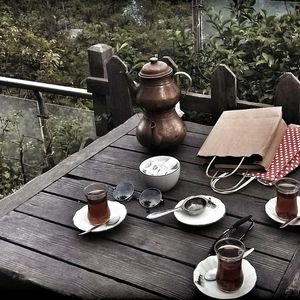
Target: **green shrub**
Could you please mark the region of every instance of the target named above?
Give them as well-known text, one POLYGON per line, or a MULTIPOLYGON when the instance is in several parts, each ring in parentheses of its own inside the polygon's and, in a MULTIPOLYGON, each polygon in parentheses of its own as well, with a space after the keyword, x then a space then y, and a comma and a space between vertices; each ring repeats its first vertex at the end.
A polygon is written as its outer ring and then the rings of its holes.
POLYGON ((52 138, 51 144, 54 156, 55 162, 57 163, 79 150, 82 141, 84 137, 85 132, 84 121, 82 117, 77 117, 72 120, 64 120, 59 117, 52 117, 49 121, 49 126, 52 138))
POLYGON ((22 116, 21 112, 13 112, 10 117, 0 117, 0 198, 10 193, 37 175, 38 165, 37 167, 37 157, 39 157, 39 148, 35 149, 37 144, 40 148, 40 141, 36 141, 36 139, 25 136, 20 128, 20 120, 22 116), (34 159, 29 164, 26 156, 34 150, 34 159))
POLYGON ((223 20, 220 14, 216 14, 208 13, 209 21, 217 32, 208 42, 207 47, 207 51, 216 62, 227 64, 237 76, 239 97, 251 101, 273 104, 274 89, 279 78, 284 72, 291 72, 296 76, 300 75, 300 13, 285 14, 281 16, 268 16, 265 10, 258 12, 251 10, 247 7, 242 19, 241 12, 234 18, 223 20))
MULTIPOLYGON (((10 117, 0 117, 0 199, 14 191, 24 184, 51 167, 47 163, 46 154, 45 154, 43 141, 31 136, 24 135, 20 126, 21 120, 23 117, 20 112, 13 112, 10 117)), ((52 117, 49 122, 49 128, 51 135, 51 139, 50 143, 54 160, 56 164, 70 155, 78 151, 86 131, 84 125, 84 120, 79 117, 75 118, 71 121, 63 120, 57 117, 52 117)))

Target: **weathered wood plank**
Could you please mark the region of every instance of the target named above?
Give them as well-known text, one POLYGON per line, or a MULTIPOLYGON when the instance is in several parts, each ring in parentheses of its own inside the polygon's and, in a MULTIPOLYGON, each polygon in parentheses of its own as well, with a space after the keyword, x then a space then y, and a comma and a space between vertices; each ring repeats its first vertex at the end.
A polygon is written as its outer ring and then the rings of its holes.
POLYGON ((74 299, 132 299, 142 297, 147 299, 160 298, 155 295, 124 283, 118 281, 118 288, 116 289, 116 281, 101 275, 66 263, 13 244, 0 240, 1 253, 0 260, 0 276, 10 282, 10 285, 3 285, 3 278, 0 283, 1 291, 7 292, 11 295, 28 296, 39 295, 43 298, 48 295, 54 297, 51 299, 61 299, 60 296, 68 296, 74 299), (49 291, 56 293, 51 295, 49 291))
MULTIPOLYGON (((95 77, 89 76, 91 77, 87 77, 86 82, 87 80, 87 85, 88 91, 90 91, 97 95, 102 95, 109 96, 110 91, 109 90, 108 78, 101 78, 95 77)), ((99 101, 104 101, 104 104, 106 104, 106 97, 101 97, 103 98, 98 97, 99 101)))
MULTIPOLYGON (((237 194, 231 195, 219 195, 212 193, 209 187, 180 180, 176 187, 163 195, 165 201, 164 208, 171 208, 175 206, 176 202, 170 201, 167 199, 178 201, 188 196, 201 194, 213 196, 222 200, 226 207, 227 213, 233 216, 240 218, 249 214, 253 215, 255 220, 261 223, 270 225, 275 228, 268 226, 255 238, 260 240, 258 247, 261 251, 268 251, 273 255, 274 253, 278 256, 288 259, 292 256, 295 248, 298 244, 297 234, 287 231, 284 237, 278 236, 278 224, 269 218, 264 211, 265 201, 256 198, 237 194), (274 241, 274 244, 268 244, 268 240, 274 241)), ((77 176, 88 178, 92 181, 96 179, 102 182, 110 183, 115 185, 124 180, 134 182, 136 191, 141 191, 146 187, 137 170, 122 169, 119 165, 114 167, 101 163, 97 163, 96 161, 79 169, 74 170, 73 174, 77 176)), ((134 201, 127 204, 129 209, 134 211, 134 214, 142 217, 146 217, 146 211, 141 208, 139 204, 134 201)), ((58 193, 66 183, 67 179, 64 179, 64 181, 55 183, 46 189, 50 192, 58 193)), ((83 193, 74 185, 65 196, 82 195, 80 200, 84 200, 83 193)), ((167 216, 163 218, 168 222, 172 222, 172 226, 176 226, 176 222, 172 216, 167 216)), ((226 226, 223 226, 214 237, 219 236, 226 226)), ((66 188, 63 189, 66 193, 66 188)), ((255 226, 260 228, 260 225, 255 226)))
MULTIPOLYGON (((274 237, 271 239, 276 240, 275 245, 279 245, 278 241, 283 239, 278 234, 278 228, 279 224, 270 219, 264 211, 265 201, 255 198, 251 192, 249 196, 238 194, 220 196, 212 192, 210 188, 206 186, 199 186, 199 184, 189 183, 181 179, 180 180, 174 189, 164 194, 164 199, 173 199, 177 201, 191 195, 196 195, 200 193, 206 195, 211 195, 221 199, 227 208, 227 213, 240 218, 249 214, 253 215, 255 220, 274 227, 273 229, 267 230, 266 234, 260 234, 261 242, 258 247, 262 250, 266 247, 270 249, 270 253, 277 252, 281 252, 282 253, 277 255, 288 255, 289 259, 293 255, 293 251, 299 242, 299 238, 291 232, 285 234, 285 238, 288 234, 288 239, 285 243, 287 247, 283 245, 276 247, 272 244, 264 243, 270 238, 270 234, 274 237)), ((123 180, 127 180, 133 182, 137 191, 141 191, 146 187, 137 170, 131 170, 117 166, 112 167, 108 164, 102 163, 98 164, 96 161, 74 170, 73 175, 89 178, 91 180, 97 180, 106 182, 116 184, 123 180), (112 170, 109 176, 105 175, 106 170, 112 170)), ((170 204, 166 200, 165 207, 168 208, 174 207, 174 204, 170 204)), ((188 168, 186 177, 191 177, 191 168, 188 168)), ((144 217, 146 211, 142 211, 144 217)), ((275 193, 274 189, 271 190, 275 193)))
POLYGON ((288 298, 299 299, 300 297, 300 246, 299 246, 289 266, 275 295, 275 296, 279 297, 283 295, 284 298, 288 298))
POLYGON ((133 129, 136 125, 139 119, 139 115, 134 115, 131 119, 124 123, 122 127, 118 127, 111 131, 106 135, 96 140, 85 148, 78 152, 70 156, 57 165, 53 168, 47 172, 35 178, 29 182, 17 191, 1 200, 0 213, 0 217, 4 215, 10 211, 17 206, 24 202, 47 186, 92 156, 102 149, 106 147, 112 142, 117 140, 127 132, 133 129))
POLYGON ((255 108, 259 108, 272 107, 272 105, 262 103, 252 102, 244 100, 237 100, 237 109, 244 109, 255 108))
MULTIPOLYGON (((189 181, 184 183, 184 184, 191 193, 197 193, 197 186, 200 184, 204 193, 223 198, 228 198, 232 197, 235 198, 237 194, 229 195, 220 195, 213 192, 209 186, 209 180, 203 172, 204 169, 199 166, 196 166, 192 164, 181 162, 181 175, 178 183, 172 191, 165 193, 169 198, 178 193, 178 197, 186 197, 186 191, 182 189, 182 180, 189 181)), ((145 155, 141 153, 133 152, 128 152, 124 150, 117 151, 119 150, 110 147, 94 157, 101 162, 118 165, 118 172, 122 172, 121 166, 138 169, 140 163, 145 159, 149 157, 149 155, 145 155)), ((251 197, 258 197, 265 200, 269 200, 270 198, 275 197, 275 189, 271 187, 266 187, 256 182, 253 182, 242 191, 243 195, 251 197)), ((128 175, 127 179, 138 180, 135 184, 142 190, 145 186, 141 180, 142 179, 137 179, 138 175, 128 175)), ((123 177, 122 173, 115 174, 114 172, 116 179, 110 184, 117 184, 119 180, 125 180, 125 172, 123 177)), ((261 210, 260 217, 264 217, 265 215, 263 206, 265 202, 261 201, 261 210)), ((98 180, 103 177, 93 177, 94 175, 90 172, 88 179, 93 180, 98 180)), ((108 164, 107 169, 116 167, 109 165, 108 164)), ((87 176, 83 170, 79 172, 83 172, 82 176, 87 176)), ((82 174, 75 171, 74 175, 82 174)), ((100 163, 99 168, 103 166, 100 163)), ((233 184, 233 181, 229 182, 233 184)))
POLYGON ((182 143, 182 145, 185 145, 195 147, 199 149, 201 144, 203 144, 207 137, 206 135, 200 135, 199 137, 199 133, 187 132, 187 133, 182 143))
MULTIPOLYGON (((190 173, 190 179, 194 182, 200 182, 198 183, 209 185, 209 180, 205 174, 205 165, 203 165, 206 160, 197 156, 198 151, 201 145, 201 141, 203 141, 203 138, 200 134, 197 138, 196 134, 194 137, 199 141, 199 147, 188 147, 181 144, 176 151, 169 152, 168 154, 174 156, 182 162, 186 162, 190 163, 188 172, 190 173)), ((255 181, 250 184, 241 190, 240 193, 246 195, 258 197, 267 200, 275 196, 275 192, 274 187, 265 186, 255 181)), ((126 135, 113 144, 112 145, 117 147, 143 153, 150 155, 145 148, 140 145, 134 136, 130 135, 126 135)), ((240 176, 233 176, 226 181, 227 186, 232 186, 240 180, 240 176)), ((300 173, 300 169, 299 168, 289 174, 290 177, 299 177, 300 173)), ((194 141, 196 144, 196 140, 194 141)))
POLYGON ((210 95, 206 95, 190 92, 188 92, 180 102, 180 106, 183 111, 195 111, 201 113, 207 113, 211 114, 212 112, 212 104, 211 97, 210 95))
MULTIPOLYGON (((204 172, 205 169, 201 165, 202 161, 195 156, 199 148, 184 147, 180 146, 177 152, 172 153, 172 155, 180 160, 182 165, 181 172, 181 179, 209 186, 209 180, 204 172)), ((117 149, 113 150, 111 146, 103 152, 95 156, 95 160, 103 155, 104 159, 102 161, 113 163, 138 169, 139 165, 142 161, 151 155, 147 153, 144 154, 135 152, 128 152, 124 149, 117 149), (109 152, 111 152, 111 156, 109 152)), ((253 182, 241 191, 242 194, 259 197, 267 200, 275 196, 275 191, 274 187, 267 187, 255 182, 253 182)), ((121 138, 115 145, 121 146, 120 145, 131 150, 137 150, 134 139, 127 137, 121 138)), ((238 181, 237 177, 228 179, 228 183, 231 184, 238 181)), ((299 174, 300 170, 296 170, 294 174, 299 174)), ((211 189, 207 190, 212 193, 211 189)))
MULTIPOLYGON (((105 89, 99 93, 99 88, 95 88, 95 80, 87 80, 87 88, 89 92, 92 92, 93 96, 93 106, 95 121, 96 132, 97 136, 101 136, 108 132, 109 130, 107 118, 103 117, 108 114, 107 108, 109 104, 109 99, 105 96, 105 89)), ((107 78, 107 74, 106 65, 108 61, 112 55, 112 47, 105 44, 98 44, 91 46, 88 50, 88 55, 90 74, 92 77, 107 78)))
POLYGON ((208 135, 211 130, 212 130, 212 126, 200 125, 196 123, 187 121, 185 121, 185 122, 187 129, 188 132, 196 133, 201 134, 208 135))
MULTIPOLYGON (((154 253, 159 256, 167 257, 195 267, 199 261, 206 257, 210 246, 214 241, 204 236, 200 238, 195 234, 188 230, 183 231, 145 220, 135 218, 128 216, 124 225, 123 223, 118 230, 113 230, 107 233, 102 234, 101 236, 130 246, 154 253)), ((38 195, 21 206, 17 210, 59 223, 70 226, 72 217, 78 208, 79 204, 73 201, 47 195, 38 195), (60 212, 55 211, 55 207, 60 207, 60 212)), ((287 267, 287 262, 256 252, 248 259, 255 267, 258 273, 258 286, 260 286, 274 291, 277 287, 287 267), (276 275, 273 274, 276 270, 276 275)), ((252 242, 251 247, 256 245, 252 242)), ((201 228, 197 230, 201 232, 201 228)))
POLYGON ((108 45, 104 44, 95 44, 88 48, 88 57, 90 74, 92 77, 107 78, 107 74, 106 65, 108 61, 112 56, 112 47, 108 45))
POLYGON ((237 105, 236 103, 237 95, 237 83, 235 74, 225 65, 221 64, 213 71, 211 78, 211 93, 213 120, 216 121, 222 113, 222 112, 226 110, 235 109, 237 105))
POLYGON ((117 56, 112 56, 106 64, 109 83, 110 96, 110 100, 108 104, 108 107, 111 114, 113 128, 121 124, 133 115, 133 110, 130 96, 128 88, 128 84, 125 77, 125 73, 128 71, 126 66, 121 59, 117 56))
MULTIPOLYGON (((59 198, 63 196, 71 198, 77 201, 82 201, 77 205, 81 207, 82 203, 86 201, 82 189, 91 182, 80 179, 81 180, 64 177, 47 187, 46 191, 59 196, 59 198)), ((184 229, 196 233, 200 233, 213 238, 217 238, 224 230, 226 228, 232 225, 237 219, 232 217, 227 216, 216 224, 206 227, 202 227, 200 231, 198 227, 184 226, 176 220, 172 214, 158 220, 158 222, 180 229, 184 229)), ((168 195, 164 195, 164 208, 170 208, 174 207, 177 201, 188 195, 195 194, 199 194, 199 190, 204 194, 206 194, 202 187, 198 185, 186 184, 185 186, 176 191, 169 192, 168 195), (169 200, 169 198, 175 200, 175 202, 169 200)), ((264 250, 268 249, 274 255, 287 258, 292 256, 293 253, 289 245, 289 240, 285 240, 285 238, 292 239, 296 236, 288 232, 284 239, 281 238, 276 242, 278 246, 274 247, 270 245, 265 248, 260 248, 264 250)), ((139 217, 145 218, 147 212, 135 201, 131 201, 126 204, 129 214, 139 217)), ((264 227, 265 234, 260 235, 261 240, 267 240, 270 236, 278 234, 278 230, 269 227, 264 227)), ((45 194, 39 194, 35 197, 44 198, 51 197, 50 195, 46 196, 45 194)), ((108 199, 113 200, 111 192, 108 199)), ((35 205, 30 209, 35 210, 35 205)), ((159 206, 156 210, 160 210, 159 206)), ((244 201, 242 197, 241 201, 244 201)))
MULTIPOLYGON (((176 149, 169 151, 168 154, 169 155, 173 156, 182 161, 185 161, 192 162, 196 165, 202 165, 205 161, 204 159, 197 157, 198 149, 194 147, 191 147, 183 145, 179 145, 176 149)), ((119 148, 123 148, 125 149, 134 151, 144 153, 151 155, 151 152, 137 141, 136 137, 131 135, 126 135, 119 140, 114 143, 112 143, 112 146, 119 148)))
POLYGON ((282 106, 283 116, 284 120, 288 123, 300 124, 300 82, 292 73, 288 72, 282 75, 279 79, 279 81, 276 87, 275 94, 274 99, 275 97, 275 105, 282 106))
MULTIPOLYGON (((129 210, 129 214, 126 218, 126 222, 120 226, 119 230, 112 230, 108 232, 104 232, 100 235, 106 238, 142 249, 156 254, 160 256, 168 257, 187 264, 195 265, 199 259, 204 258, 208 252, 210 246, 213 242, 212 238, 204 237, 199 239, 197 234, 180 230, 145 220, 138 219, 131 216, 129 210)), ((42 193, 34 197, 24 204, 19 207, 16 211, 25 213, 60 224, 76 228, 72 223, 72 218, 77 210, 85 205, 80 203, 57 196, 42 193), (60 211, 55 210, 55 207, 60 207, 60 211)))
MULTIPOLYGON (((103 238, 99 235, 78 236, 77 232, 78 231, 22 214, 11 212, 0 220, 0 225, 3 230, 2 237, 8 239, 12 242, 23 245, 28 248, 41 252, 79 267, 96 272, 129 284, 134 286, 143 288, 144 290, 176 299, 189 299, 196 296, 198 292, 191 279, 194 267, 190 266, 129 247, 103 238), (170 280, 170 277, 176 278, 176 281, 170 280)), ((121 230, 123 225, 127 225, 125 221, 121 225, 115 228, 116 231, 121 230)))

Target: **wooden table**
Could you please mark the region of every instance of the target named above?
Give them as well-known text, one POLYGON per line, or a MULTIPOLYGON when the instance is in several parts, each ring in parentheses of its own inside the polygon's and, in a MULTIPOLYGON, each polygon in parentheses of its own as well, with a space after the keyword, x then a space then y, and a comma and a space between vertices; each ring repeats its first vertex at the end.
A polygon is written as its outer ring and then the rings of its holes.
MULTIPOLYGON (((86 204, 82 189, 92 181, 105 182, 113 187, 123 180, 131 181, 137 191, 142 191, 146 187, 139 173, 138 166, 145 159, 151 156, 136 140, 134 129, 140 119, 140 115, 135 115, 125 123, 65 160, 46 173, 34 179, 18 191, 0 202, 0 284, 1 290, 28 292, 38 291, 44 294, 70 295, 86 299, 111 298, 131 299, 138 298, 176 298, 187 299, 204 297, 193 283, 193 272, 198 263, 206 258, 208 250, 216 238, 227 228, 240 218, 252 214, 256 224, 245 240, 246 248, 255 247, 255 251, 247 258, 257 271, 256 287, 247 295, 252 297, 267 298, 280 295, 300 295, 300 269, 299 228, 291 227, 279 230, 279 225, 265 214, 265 202, 276 195, 273 187, 266 187, 254 182, 240 192, 230 195, 219 195, 212 192, 197 152, 211 128, 201 125, 187 122, 188 133, 184 141, 176 151, 168 153, 181 161, 181 175, 178 184, 170 191, 163 194, 165 201, 164 208, 174 207, 178 201, 188 196, 198 194, 211 195, 220 199, 226 205, 226 216, 216 223, 202 227, 188 226, 177 221, 173 214, 154 220, 146 219, 147 211, 136 201, 125 202, 128 213, 126 219, 119 225, 110 231, 79 236, 79 231, 73 224, 72 219, 76 211, 86 204)), ((300 170, 290 175, 300 179, 300 170)))

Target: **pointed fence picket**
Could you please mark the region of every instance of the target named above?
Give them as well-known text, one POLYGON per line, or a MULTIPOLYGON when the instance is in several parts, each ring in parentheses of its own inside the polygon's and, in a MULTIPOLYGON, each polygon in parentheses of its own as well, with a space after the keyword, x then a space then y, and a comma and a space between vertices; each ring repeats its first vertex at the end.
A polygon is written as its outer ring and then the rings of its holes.
MULTIPOLYGON (((129 118, 133 113, 132 102, 125 77, 123 73, 127 71, 125 63, 118 57, 112 54, 111 47, 102 44, 93 46, 89 50, 90 76, 87 80, 88 84, 88 91, 93 93, 95 116, 100 116, 105 113, 111 116, 110 125, 105 130, 98 128, 99 125, 96 120, 97 135, 103 135, 109 127, 114 128, 129 118)), ((183 111, 193 111, 211 114, 214 123, 224 110, 266 107, 270 105, 243 100, 239 100, 237 96, 237 80, 235 75, 226 65, 220 64, 213 72, 211 78, 211 96, 190 92, 182 99, 180 104, 183 111)), ((294 75, 288 72, 283 74, 279 79, 274 95, 275 105, 283 107, 283 117, 287 123, 293 123, 300 124, 300 82, 294 75)), ((174 71, 177 70, 177 64, 168 56, 161 58, 172 67, 174 71)))

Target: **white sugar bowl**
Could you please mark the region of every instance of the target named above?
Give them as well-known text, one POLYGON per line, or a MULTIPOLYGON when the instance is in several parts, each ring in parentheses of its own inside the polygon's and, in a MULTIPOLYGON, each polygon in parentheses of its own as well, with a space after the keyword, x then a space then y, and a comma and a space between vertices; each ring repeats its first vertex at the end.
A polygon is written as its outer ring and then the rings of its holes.
POLYGON ((180 162, 175 158, 171 156, 155 156, 145 160, 140 164, 139 169, 144 179, 147 186, 159 189, 161 192, 165 192, 171 190, 177 183, 179 179, 180 175, 180 162))

